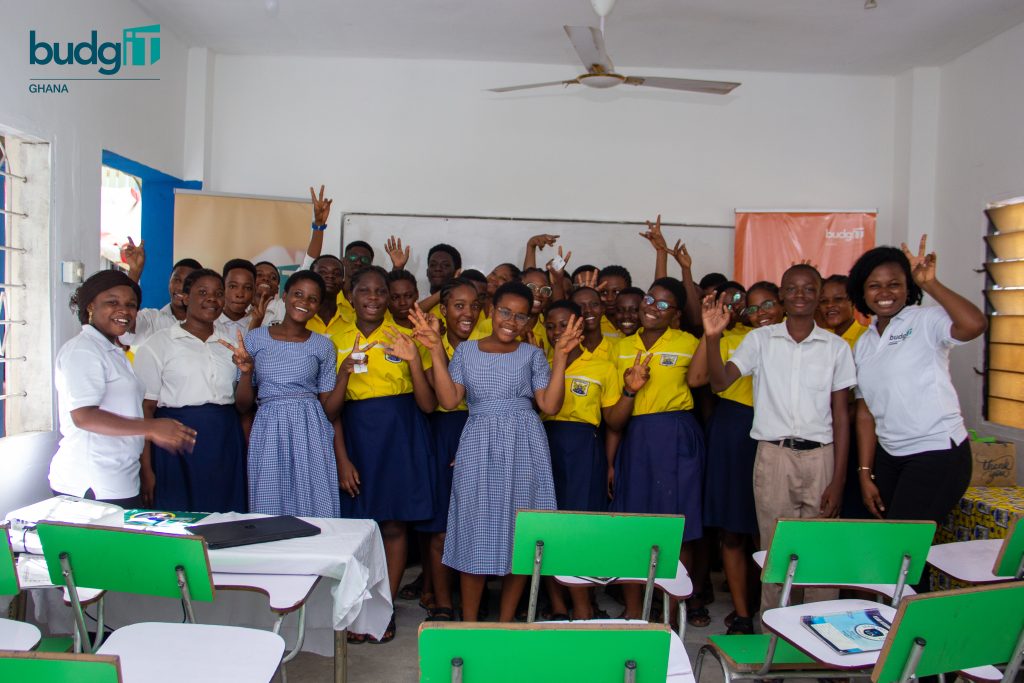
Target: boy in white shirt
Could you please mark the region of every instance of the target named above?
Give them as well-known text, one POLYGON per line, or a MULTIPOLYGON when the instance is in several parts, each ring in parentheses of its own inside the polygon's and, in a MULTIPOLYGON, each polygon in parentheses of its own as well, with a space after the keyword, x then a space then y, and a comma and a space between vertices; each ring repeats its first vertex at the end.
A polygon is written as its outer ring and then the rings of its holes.
MULTIPOLYGON (((721 336, 730 319, 723 302, 707 297, 702 308, 711 389, 720 393, 743 375, 753 375, 754 415, 751 437, 759 441, 754 472, 754 494, 762 550, 769 548, 777 519, 831 517, 838 515, 846 475, 849 443, 848 389, 856 383, 856 374, 849 346, 841 338, 815 325, 814 315, 819 302, 822 280, 815 267, 799 263, 789 268, 783 276, 779 294, 788 318, 781 323, 751 330, 729 361, 723 364, 720 348, 721 336)), ((764 585, 762 593, 761 609, 778 606, 779 585, 764 585)), ((807 589, 807 601, 835 598, 834 589, 807 589)))

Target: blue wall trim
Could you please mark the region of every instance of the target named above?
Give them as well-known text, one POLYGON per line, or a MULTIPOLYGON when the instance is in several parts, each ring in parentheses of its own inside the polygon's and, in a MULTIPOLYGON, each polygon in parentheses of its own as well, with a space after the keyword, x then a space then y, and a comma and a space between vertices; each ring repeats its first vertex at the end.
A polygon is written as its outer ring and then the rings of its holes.
POLYGON ((193 190, 202 190, 202 181, 185 181, 107 150, 102 151, 102 164, 135 176, 142 180, 143 204, 141 223, 142 238, 145 242, 146 262, 140 284, 143 294, 142 307, 160 308, 169 302, 167 283, 173 264, 173 246, 174 190, 178 188, 193 190))

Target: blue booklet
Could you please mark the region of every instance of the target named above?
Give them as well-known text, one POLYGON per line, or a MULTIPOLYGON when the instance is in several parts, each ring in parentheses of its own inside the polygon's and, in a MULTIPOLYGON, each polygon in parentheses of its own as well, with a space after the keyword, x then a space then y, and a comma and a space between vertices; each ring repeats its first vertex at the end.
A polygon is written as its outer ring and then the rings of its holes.
POLYGON ((854 654, 880 650, 892 625, 876 609, 864 609, 852 611, 835 613, 818 616, 802 616, 802 623, 839 654, 854 654))

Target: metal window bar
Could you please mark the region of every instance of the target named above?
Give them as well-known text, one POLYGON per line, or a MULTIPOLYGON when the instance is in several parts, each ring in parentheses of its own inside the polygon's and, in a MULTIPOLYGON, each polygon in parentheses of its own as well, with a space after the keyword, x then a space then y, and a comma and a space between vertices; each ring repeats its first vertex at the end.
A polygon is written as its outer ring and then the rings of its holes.
MULTIPOLYGON (((24 283, 0 282, 0 378, 4 375, 3 368, 8 362, 26 360, 25 356, 7 358, 8 338, 7 327, 11 325, 27 325, 26 321, 11 319, 7 290, 26 288, 24 283)), ((11 183, 4 184, 4 194, 0 217, 3 222, 3 239, 0 245, 0 251, 6 252, 7 268, 12 255, 26 252, 23 248, 10 246, 6 243, 10 236, 11 222, 6 216, 27 218, 27 214, 8 209, 11 205, 11 183)), ((11 165, 6 149, 0 138, 0 177, 27 183, 28 178, 15 172, 11 165)), ((27 392, 13 392, 11 393, 0 393, 0 401, 27 396, 27 392)), ((0 424, 0 436, 6 435, 5 425, 0 424)), ((2 385, 6 386, 6 376, 2 385)))

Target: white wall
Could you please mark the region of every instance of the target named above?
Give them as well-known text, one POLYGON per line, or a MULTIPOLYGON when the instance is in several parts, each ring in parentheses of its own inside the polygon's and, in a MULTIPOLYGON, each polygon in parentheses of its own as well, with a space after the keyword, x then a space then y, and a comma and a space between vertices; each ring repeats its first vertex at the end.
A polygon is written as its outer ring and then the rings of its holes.
MULTIPOLYGON (((740 80, 744 84, 730 96, 695 95, 624 86, 608 91, 550 89, 501 95, 484 92, 487 87, 562 79, 574 73, 571 66, 431 61, 241 57, 218 55, 215 60, 210 164, 206 190, 302 197, 310 184, 325 183, 335 199, 334 214, 346 211, 592 219, 626 221, 662 214, 668 222, 732 225, 735 207, 879 208, 879 239, 889 239, 892 215, 894 87, 892 78, 724 72, 660 72, 669 75, 740 80)), ((659 75, 657 70, 637 69, 638 74, 659 75)))
MULTIPOLYGON (((186 49, 168 30, 161 31, 162 55, 160 62, 147 69, 146 75, 161 78, 153 82, 68 82, 68 94, 30 94, 28 78, 55 75, 96 76, 95 67, 29 65, 29 29, 36 29, 39 40, 86 41, 92 28, 98 30, 100 40, 120 40, 122 28, 153 23, 137 4, 126 0, 50 0, 44 3, 0 0, 0 60, 3 76, 0 80, 0 131, 43 139, 51 144, 51 262, 82 260, 88 275, 99 267, 99 226, 101 150, 107 149, 177 176, 182 172, 186 49)), ((48 495, 46 471, 58 437, 53 433, 34 433, 0 440, 0 513, 48 495)), ((50 285, 54 303, 54 350, 79 331, 78 324, 66 306, 73 287, 61 283, 55 266, 50 285)))
MULTIPOLYGON (((1024 109, 1024 91, 1019 86, 1021 69, 1024 64, 1024 25, 1019 25, 942 67, 939 124, 936 223, 939 276, 950 287, 983 306, 984 276, 972 270, 981 267, 985 254, 983 240, 987 225, 983 210, 988 202, 1024 194, 1024 131, 1021 114, 1024 109)), ((982 381, 973 369, 982 367, 984 348, 979 341, 953 355, 952 372, 968 422, 986 432, 1017 441, 1019 450, 1024 444, 1024 433, 984 423, 981 417, 982 381)), ((1019 478, 1024 483, 1024 467, 1020 467, 1019 478)))

